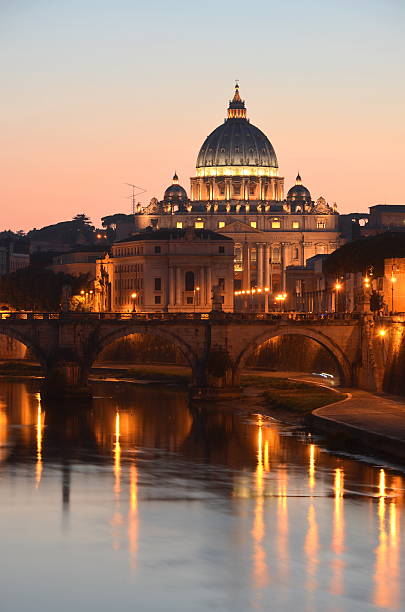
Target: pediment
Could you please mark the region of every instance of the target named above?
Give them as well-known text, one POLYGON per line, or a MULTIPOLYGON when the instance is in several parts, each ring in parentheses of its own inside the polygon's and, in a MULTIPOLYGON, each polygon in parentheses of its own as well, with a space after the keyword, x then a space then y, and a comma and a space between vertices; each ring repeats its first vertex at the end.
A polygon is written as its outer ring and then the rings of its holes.
POLYGON ((262 233, 255 228, 253 228, 248 224, 238 220, 235 220, 219 230, 217 230, 221 233, 262 233))

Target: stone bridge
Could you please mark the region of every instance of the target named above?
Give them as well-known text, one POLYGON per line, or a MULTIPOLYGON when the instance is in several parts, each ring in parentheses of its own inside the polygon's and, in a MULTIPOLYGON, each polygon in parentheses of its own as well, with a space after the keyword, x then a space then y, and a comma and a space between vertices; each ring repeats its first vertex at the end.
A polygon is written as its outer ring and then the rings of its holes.
POLYGON ((117 339, 136 333, 154 335, 169 340, 181 350, 191 368, 194 391, 198 396, 232 393, 238 388, 240 373, 249 357, 261 344, 274 337, 288 335, 300 335, 314 340, 332 355, 338 368, 341 385, 354 386, 373 391, 381 391, 388 364, 392 361, 392 350, 398 342, 398 329, 402 335, 403 318, 397 317, 376 320, 370 315, 331 314, 317 315, 296 313, 270 314, 237 313, 181 314, 89 313, 33 313, 12 312, 0 314, 0 332, 25 344, 42 365, 45 373, 43 392, 48 397, 89 396, 88 376, 93 364, 102 350, 117 339))

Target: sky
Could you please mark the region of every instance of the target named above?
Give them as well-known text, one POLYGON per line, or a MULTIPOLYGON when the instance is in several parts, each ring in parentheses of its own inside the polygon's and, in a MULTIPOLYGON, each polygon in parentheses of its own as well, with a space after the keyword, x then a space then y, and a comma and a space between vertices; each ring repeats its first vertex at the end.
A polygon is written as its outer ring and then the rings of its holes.
POLYGON ((145 206, 152 197, 162 198, 175 170, 187 191, 202 140, 224 120, 236 77, 252 123, 266 133, 275 148, 286 191, 293 183, 298 169, 314 199, 322 195, 330 202, 337 202, 339 212, 365 211, 375 203, 404 203, 405 121, 405 36, 405 0, 268 0, 220 2, 112 0, 0 0, 0 201, 0 229, 26 230, 72 218, 77 213, 86 212, 97 226, 104 215, 131 211, 130 190, 124 183, 133 183, 147 190, 139 199, 145 206))

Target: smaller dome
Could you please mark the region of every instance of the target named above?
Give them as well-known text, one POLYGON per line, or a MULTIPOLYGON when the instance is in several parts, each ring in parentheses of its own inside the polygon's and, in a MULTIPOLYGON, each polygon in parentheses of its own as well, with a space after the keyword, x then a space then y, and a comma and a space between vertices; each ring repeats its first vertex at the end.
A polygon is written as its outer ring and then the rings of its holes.
POLYGON ((175 172, 172 185, 167 188, 164 193, 163 201, 174 202, 187 202, 188 198, 186 190, 179 184, 177 173, 175 172))
POLYGON ((299 172, 296 178, 296 184, 290 188, 287 194, 287 201, 299 201, 304 202, 311 203, 311 196, 310 192, 306 187, 302 185, 302 181, 299 172))

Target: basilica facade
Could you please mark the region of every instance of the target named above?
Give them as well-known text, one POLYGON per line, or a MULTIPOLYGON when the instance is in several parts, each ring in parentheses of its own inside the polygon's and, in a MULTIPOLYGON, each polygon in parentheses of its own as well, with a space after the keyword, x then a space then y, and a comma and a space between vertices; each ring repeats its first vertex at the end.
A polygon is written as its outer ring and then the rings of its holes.
POLYGON ((307 259, 317 254, 326 254, 335 250, 340 244, 338 223, 339 219, 336 205, 329 205, 322 196, 313 202, 310 191, 303 185, 299 173, 294 184, 284 196, 284 179, 280 176, 275 150, 266 135, 249 121, 245 104, 240 95, 237 84, 233 98, 229 103, 227 118, 205 140, 198 154, 195 176, 191 178, 190 193, 180 183, 176 173, 173 178, 172 183, 166 190, 162 200, 153 198, 147 207, 136 206, 134 232, 141 231, 148 227, 159 229, 186 229, 190 227, 218 232, 234 240, 234 289, 249 289, 253 287, 266 287, 272 292, 286 290, 286 266, 304 266, 307 259))

